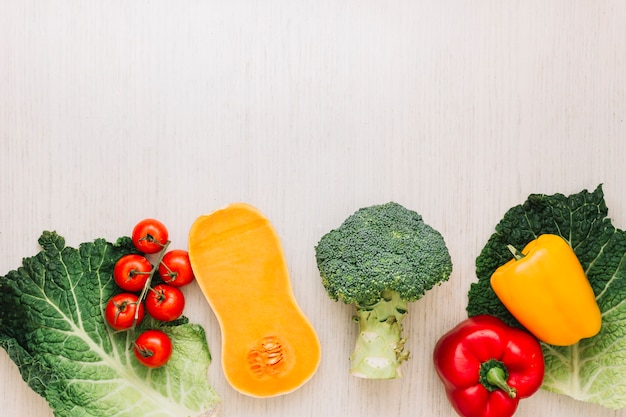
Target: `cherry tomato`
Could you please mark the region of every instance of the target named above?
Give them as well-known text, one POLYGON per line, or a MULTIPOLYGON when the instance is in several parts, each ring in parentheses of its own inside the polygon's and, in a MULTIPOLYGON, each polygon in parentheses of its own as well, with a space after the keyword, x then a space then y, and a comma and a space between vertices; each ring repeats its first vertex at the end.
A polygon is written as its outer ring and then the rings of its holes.
POLYGON ((179 318, 182 314, 185 304, 185 297, 179 288, 166 284, 158 284, 149 290, 146 296, 145 301, 146 309, 151 316, 157 320, 169 322, 179 318))
POLYGON ((174 250, 167 252, 164 256, 158 270, 163 281, 173 286, 180 287, 191 283, 194 279, 194 274, 190 262, 188 252, 180 249, 174 249, 174 250))
POLYGON ((122 257, 116 262, 113 273, 114 279, 118 286, 126 291, 137 292, 143 289, 149 277, 152 267, 148 259, 143 256, 136 254, 130 254, 122 257))
POLYGON ((168 231, 165 225, 156 219, 148 218, 137 223, 133 230, 131 238, 136 248, 140 251, 146 254, 151 254, 159 252, 166 244, 169 238, 168 231))
POLYGON ((136 340, 134 346, 134 353, 140 363, 150 368, 157 368, 166 364, 170 358, 173 350, 172 342, 168 335, 159 330, 151 329, 140 334, 136 340))
POLYGON ((144 307, 142 303, 140 303, 137 295, 130 293, 121 293, 112 297, 107 303, 105 309, 105 317, 108 324, 115 330, 127 330, 140 323, 144 317, 144 307), (137 306, 139 306, 137 321, 135 321, 135 313, 137 309, 137 306))

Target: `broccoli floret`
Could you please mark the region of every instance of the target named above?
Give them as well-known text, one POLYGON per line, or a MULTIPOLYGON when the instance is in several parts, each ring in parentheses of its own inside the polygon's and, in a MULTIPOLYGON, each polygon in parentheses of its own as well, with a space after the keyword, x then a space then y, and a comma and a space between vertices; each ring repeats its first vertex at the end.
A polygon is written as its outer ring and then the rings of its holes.
POLYGON ((381 379, 399 378, 401 374, 400 364, 410 356, 404 347, 406 339, 402 337, 402 321, 407 313, 407 304, 420 298, 435 285, 447 280, 452 270, 452 264, 448 249, 441 234, 423 221, 420 215, 394 202, 360 209, 350 216, 337 228, 324 235, 315 247, 316 259, 322 282, 330 298, 355 306, 359 332, 354 349, 350 357, 350 374, 364 378, 381 379))

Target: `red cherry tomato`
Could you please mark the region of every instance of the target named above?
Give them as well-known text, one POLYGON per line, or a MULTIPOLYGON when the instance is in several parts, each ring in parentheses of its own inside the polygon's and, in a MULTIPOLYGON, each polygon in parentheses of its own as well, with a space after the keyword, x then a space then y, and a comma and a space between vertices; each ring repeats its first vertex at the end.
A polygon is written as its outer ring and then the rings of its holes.
POLYGON ((140 303, 137 295, 130 293, 121 293, 112 297, 107 303, 105 309, 105 317, 108 324, 115 330, 127 330, 139 324, 144 317, 144 307, 142 303, 140 303), (137 310, 137 306, 139 309, 137 320, 135 322, 135 313, 137 310))
POLYGON ((174 250, 167 252, 164 256, 158 270, 163 281, 173 286, 180 287, 191 283, 194 279, 194 274, 190 262, 188 252, 180 249, 174 249, 174 250))
POLYGON ((168 362, 171 356, 173 348, 172 342, 168 335, 159 330, 151 329, 140 334, 136 340, 134 346, 134 353, 139 362, 150 368, 157 368, 163 366, 168 362))
POLYGON ((146 309, 152 317, 158 320, 167 322, 175 320, 181 316, 185 305, 185 297, 179 288, 164 284, 158 284, 149 290, 146 296, 145 301, 146 309))
POLYGON ((165 225, 156 219, 148 218, 137 223, 133 230, 131 238, 136 248, 140 251, 146 254, 151 254, 156 253, 163 249, 169 239, 168 231, 165 225))
POLYGON ((119 287, 127 291, 136 292, 141 291, 144 287, 150 275, 152 267, 148 259, 143 256, 136 254, 130 254, 124 256, 117 261, 114 268, 113 275, 115 281, 119 287))

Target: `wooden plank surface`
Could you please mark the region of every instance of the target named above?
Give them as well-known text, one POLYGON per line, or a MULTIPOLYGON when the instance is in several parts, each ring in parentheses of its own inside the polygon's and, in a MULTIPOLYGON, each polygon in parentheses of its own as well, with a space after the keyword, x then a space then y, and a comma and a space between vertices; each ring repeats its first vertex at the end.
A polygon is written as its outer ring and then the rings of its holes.
MULTIPOLYGON (((194 1, 0 1, 0 275, 20 265, 21 258, 37 253, 37 238, 43 230, 57 230, 72 246, 101 236, 110 240, 129 233, 136 220, 156 216, 169 226, 174 246, 185 246, 188 228, 198 215, 240 200, 257 206, 272 220, 283 241, 296 297, 318 331, 322 344, 322 361, 315 378, 289 396, 263 400, 244 397, 229 387, 215 359, 209 377, 224 401, 223 417, 349 416, 454 416, 431 364, 431 351, 438 337, 464 317, 468 288, 475 279, 474 260, 506 210, 533 193, 574 193, 603 183, 610 216, 617 227, 626 228, 625 158, 626 152, 626 3, 621 1, 411 1, 340 0, 194 1), (318 239, 359 207, 394 200, 417 211, 446 238, 455 267, 451 280, 412 305, 405 326, 412 358, 404 367, 405 378, 394 381, 365 381, 347 375, 347 359, 356 335, 350 307, 328 300, 319 279, 312 250, 318 239)), ((45 401, 28 389, 4 350, 0 354, 0 416, 53 416, 45 401)), ((613 411, 542 391, 522 404, 516 415, 549 417, 626 416, 626 411, 613 411)), ((220 358, 220 336, 216 321, 197 288, 187 288, 189 318, 204 325, 214 358, 220 358)))

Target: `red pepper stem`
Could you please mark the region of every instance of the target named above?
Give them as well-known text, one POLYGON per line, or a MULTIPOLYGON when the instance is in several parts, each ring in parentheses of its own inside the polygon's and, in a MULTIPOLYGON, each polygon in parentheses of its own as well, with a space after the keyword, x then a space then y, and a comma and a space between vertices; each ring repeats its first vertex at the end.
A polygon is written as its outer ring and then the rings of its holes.
POLYGON ((495 366, 487 371, 486 378, 489 383, 505 391, 507 395, 511 398, 515 398, 517 394, 516 389, 509 386, 506 381, 506 375, 504 370, 501 367, 495 366))
POLYGON ((512 245, 508 244, 507 247, 512 254, 516 260, 520 260, 526 256, 520 251, 512 245))
POLYGON ((492 392, 499 389, 503 390, 510 398, 516 398, 517 393, 516 389, 508 385, 507 381, 509 377, 509 374, 505 364, 497 359, 491 359, 480 364, 479 381, 488 391, 492 392))

